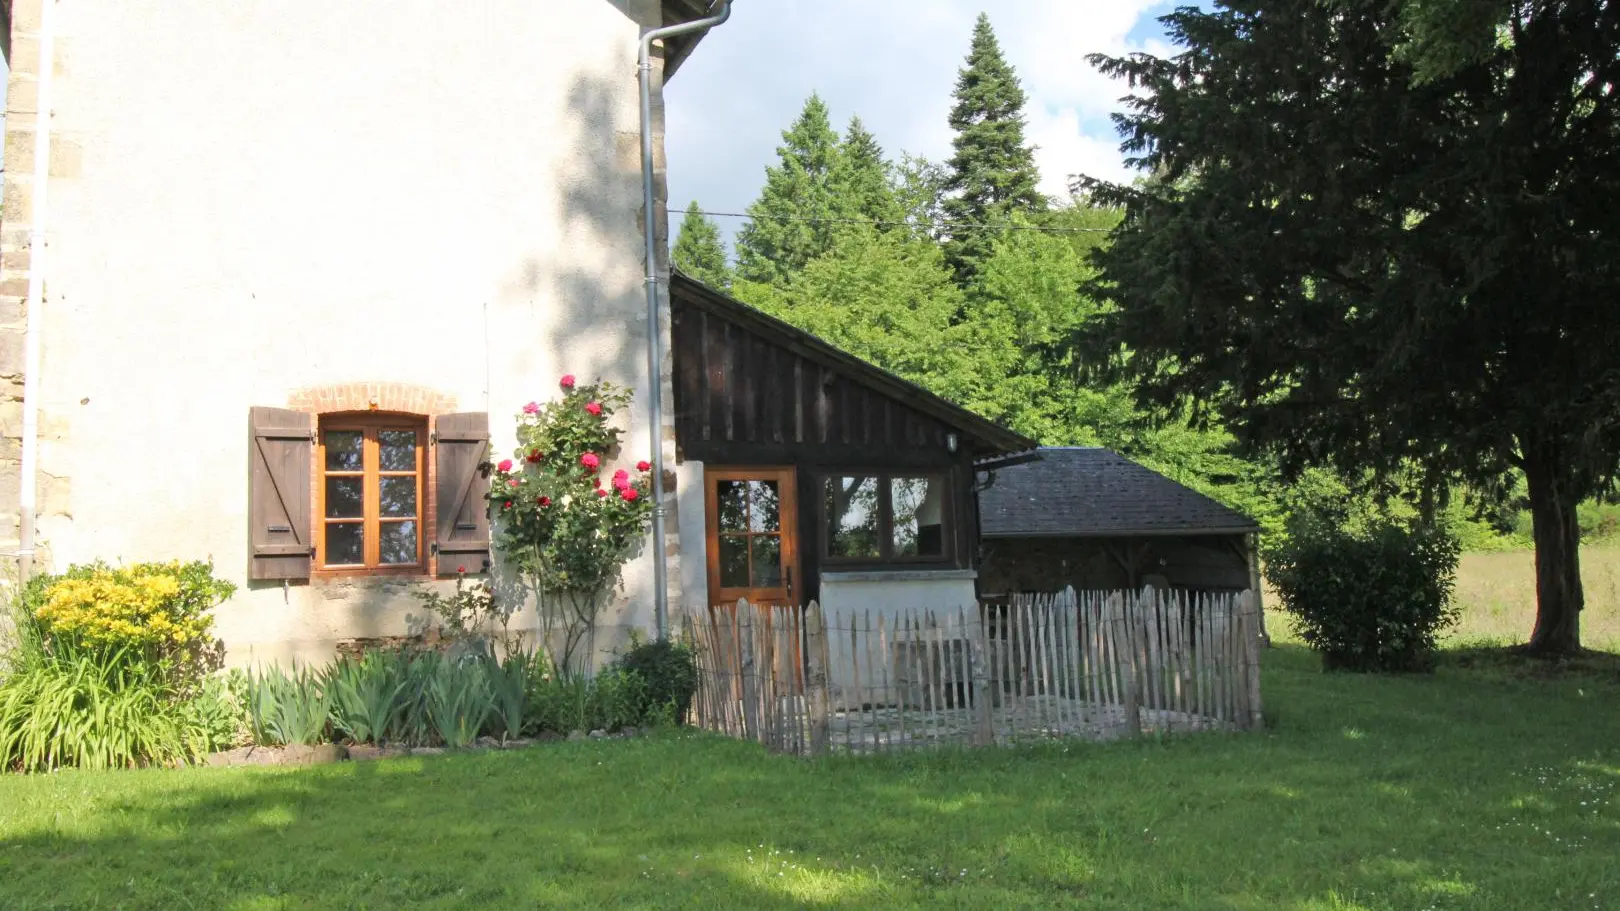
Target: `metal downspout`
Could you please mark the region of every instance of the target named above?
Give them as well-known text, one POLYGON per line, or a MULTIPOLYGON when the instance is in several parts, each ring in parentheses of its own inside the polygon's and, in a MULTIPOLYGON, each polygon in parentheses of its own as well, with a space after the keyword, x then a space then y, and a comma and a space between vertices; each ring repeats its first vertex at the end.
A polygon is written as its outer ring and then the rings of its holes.
POLYGON ((718 12, 713 16, 671 26, 646 30, 641 37, 639 56, 640 124, 644 213, 645 271, 648 324, 649 411, 651 446, 655 588, 655 621, 658 639, 668 637, 668 591, 662 447, 662 364, 657 262, 651 92, 651 54, 653 41, 711 28, 726 22, 731 12, 731 0, 718 0, 718 12))

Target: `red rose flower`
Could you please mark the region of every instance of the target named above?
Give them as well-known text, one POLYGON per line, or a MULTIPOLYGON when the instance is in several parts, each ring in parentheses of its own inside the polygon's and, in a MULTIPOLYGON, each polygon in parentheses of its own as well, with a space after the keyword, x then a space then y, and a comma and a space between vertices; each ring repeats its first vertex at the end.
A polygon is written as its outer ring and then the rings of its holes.
POLYGON ((612 477, 616 480, 624 479, 628 478, 628 472, 623 469, 619 469, 614 472, 612 477))
POLYGON ((637 461, 636 467, 638 471, 646 472, 651 469, 651 464, 645 460, 637 461))
POLYGON ((500 462, 497 467, 499 471, 504 473, 511 471, 514 463, 509 459, 505 459, 500 462))
POLYGON ((532 401, 523 407, 523 412, 530 415, 537 414, 540 409, 540 407, 537 402, 532 401))
POLYGON ((635 501, 639 495, 637 491, 632 487, 627 486, 620 490, 620 496, 626 501, 635 501))
POLYGON ((513 504, 512 500, 506 500, 503 505, 503 510, 512 508, 513 504))
POLYGON ((466 573, 466 569, 465 565, 458 565, 455 571, 459 574, 463 574, 466 573))
POLYGON ((602 412, 602 407, 600 403, 593 401, 585 405, 585 411, 594 416, 599 416, 602 412))
POLYGON ((599 487, 594 491, 598 497, 604 497, 608 495, 608 491, 599 487))
POLYGON ((575 383, 575 378, 571 373, 560 377, 560 386, 565 389, 570 389, 574 387, 575 383))
POLYGON ((627 488, 631 485, 628 477, 616 476, 612 479, 612 483, 615 488, 622 490, 627 488))
POLYGON ((526 458, 527 461, 531 463, 537 463, 541 461, 543 457, 542 453, 537 448, 536 450, 532 450, 526 458))
POLYGON ((508 482, 509 487, 515 488, 520 486, 520 480, 516 478, 511 478, 508 482))
POLYGON ((536 500, 541 507, 545 507, 550 505, 552 501, 548 496, 541 496, 536 500))
POLYGON ((580 460, 582 465, 593 470, 597 468, 600 464, 600 459, 596 454, 589 452, 583 454, 580 460))

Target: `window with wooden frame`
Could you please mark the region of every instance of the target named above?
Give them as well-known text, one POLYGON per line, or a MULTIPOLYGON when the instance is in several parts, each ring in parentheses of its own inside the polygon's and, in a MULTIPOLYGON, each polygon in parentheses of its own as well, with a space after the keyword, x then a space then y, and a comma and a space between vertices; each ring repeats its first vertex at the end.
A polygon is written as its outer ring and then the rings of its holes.
POLYGON ((316 539, 316 568, 323 571, 363 573, 419 573, 427 570, 423 538, 426 472, 427 421, 409 416, 336 414, 319 418, 316 460, 318 471, 318 525, 316 539))
POLYGON ((950 555, 950 508, 945 475, 922 474, 847 474, 825 476, 822 480, 822 539, 824 560, 829 563, 850 562, 922 562, 947 560, 950 555))

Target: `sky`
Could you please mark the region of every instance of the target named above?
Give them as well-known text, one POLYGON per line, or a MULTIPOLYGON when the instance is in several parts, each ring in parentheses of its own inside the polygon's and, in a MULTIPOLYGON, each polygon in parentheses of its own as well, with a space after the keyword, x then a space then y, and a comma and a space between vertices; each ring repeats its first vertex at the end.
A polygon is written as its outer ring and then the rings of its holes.
MULTIPOLYGON (((1084 59, 1089 53, 1171 52, 1157 18, 1175 5, 1161 0, 1008 0, 991 7, 986 0, 822 0, 737 0, 731 20, 709 33, 671 81, 666 93, 666 134, 671 214, 680 213, 694 197, 705 211, 742 212, 756 197, 785 130, 813 90, 829 105, 835 128, 842 131, 852 115, 859 115, 893 160, 903 151, 943 162, 951 153, 948 119, 956 77, 968 51, 974 22, 981 10, 989 12, 1001 46, 1028 94, 1026 139, 1035 145, 1043 192, 1064 196, 1072 174, 1118 179, 1128 177, 1110 118, 1126 88, 1096 72, 1084 59)), ((718 217, 722 232, 729 237, 743 221, 718 217)))

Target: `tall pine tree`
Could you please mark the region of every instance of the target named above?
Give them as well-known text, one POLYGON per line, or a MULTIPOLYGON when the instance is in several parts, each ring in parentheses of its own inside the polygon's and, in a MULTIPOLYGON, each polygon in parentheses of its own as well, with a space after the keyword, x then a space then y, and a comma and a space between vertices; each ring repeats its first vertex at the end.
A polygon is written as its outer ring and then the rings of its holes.
POLYGON ((671 255, 675 266, 688 275, 714 288, 725 290, 731 287, 731 273, 717 225, 700 211, 697 201, 693 200, 687 208, 671 255))
POLYGON ((835 209, 839 219, 882 223, 881 228, 886 230, 903 220, 904 215, 890 182, 890 168, 876 139, 857 116, 852 118, 839 148, 839 154, 831 176, 835 209))
POLYGON ((766 169, 766 181, 759 198, 746 210, 752 218, 737 234, 737 276, 761 284, 785 284, 810 261, 830 249, 835 226, 831 220, 836 218, 831 178, 839 157, 839 137, 830 124, 827 107, 817 94, 811 94, 799 116, 783 134, 783 144, 778 147, 779 163, 766 169))
MULTIPOLYGON (((955 133, 944 212, 950 222, 978 225, 1006 222, 1016 213, 1032 213, 1044 209, 1046 203, 1037 190, 1038 176, 1032 148, 1025 143, 1023 109, 1027 99, 1014 71, 1002 53, 987 15, 980 13, 964 68, 960 69, 949 122, 955 133)), ((991 248, 995 233, 981 228, 947 229, 945 254, 960 286, 968 287, 991 248)))

